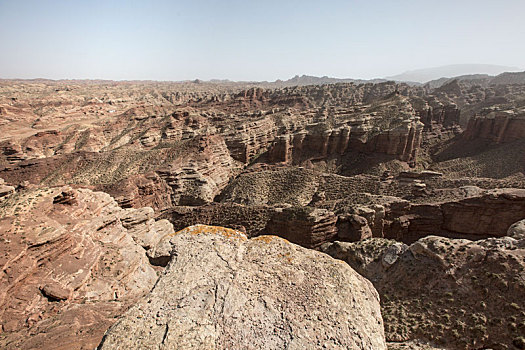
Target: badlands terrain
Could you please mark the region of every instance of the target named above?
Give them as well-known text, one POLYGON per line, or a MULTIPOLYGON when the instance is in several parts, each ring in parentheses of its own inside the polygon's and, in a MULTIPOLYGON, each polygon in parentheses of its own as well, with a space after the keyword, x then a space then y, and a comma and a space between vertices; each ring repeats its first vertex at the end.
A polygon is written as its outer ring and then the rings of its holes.
POLYGON ((440 79, 426 84, 341 82, 328 83, 305 76, 273 83, 194 82, 30 81, 0 80, 0 347, 7 349, 444 349, 525 349, 525 73, 506 73, 496 76, 479 75, 440 79))

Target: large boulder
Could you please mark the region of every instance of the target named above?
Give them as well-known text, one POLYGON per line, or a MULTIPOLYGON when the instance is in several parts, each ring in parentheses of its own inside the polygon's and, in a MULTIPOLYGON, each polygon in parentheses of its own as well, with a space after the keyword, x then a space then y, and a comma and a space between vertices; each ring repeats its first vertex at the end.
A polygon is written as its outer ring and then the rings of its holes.
POLYGON ((170 241, 172 259, 150 294, 121 317, 106 333, 98 349, 309 349, 318 348, 341 349, 386 349, 378 295, 371 283, 348 266, 322 253, 306 249, 274 236, 265 236, 249 239, 241 232, 219 227, 196 225, 177 232, 170 241))

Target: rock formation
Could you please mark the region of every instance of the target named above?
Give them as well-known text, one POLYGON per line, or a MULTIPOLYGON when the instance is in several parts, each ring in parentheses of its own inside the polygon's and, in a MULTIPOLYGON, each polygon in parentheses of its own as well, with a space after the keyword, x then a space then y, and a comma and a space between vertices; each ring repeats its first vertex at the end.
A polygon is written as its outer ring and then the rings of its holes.
POLYGON ((3 200, 0 215, 0 243, 3 254, 1 264, 3 273, 0 282, 0 314, 2 333, 0 340, 1 347, 7 349, 36 348, 51 349, 66 349, 96 346, 106 328, 114 322, 114 317, 120 314, 152 288, 157 279, 156 271, 149 263, 143 247, 154 245, 163 236, 173 232, 172 226, 166 221, 154 221, 151 208, 122 210, 108 194, 82 189, 73 189, 69 187, 34 188, 23 189, 3 200))
POLYGON ((507 232, 507 236, 517 239, 524 239, 525 237, 525 219, 519 221, 515 223, 510 226, 507 232))
POLYGON ((6 185, 4 179, 0 178, 0 198, 3 197, 7 196, 15 192, 15 187, 13 186, 6 185))
MULTIPOLYGON (((241 335, 255 348, 263 337, 280 349, 288 344, 290 348, 350 348, 355 335, 370 339, 371 320, 359 315, 352 316, 359 324, 354 330, 332 323, 356 310, 347 307, 356 298, 341 283, 356 276, 322 255, 265 235, 275 235, 309 249, 322 250, 343 258, 374 283, 382 296, 388 338, 393 349, 477 348, 510 349, 523 347, 520 293, 523 223, 525 219, 525 150, 524 117, 525 86, 516 74, 497 77, 473 76, 444 79, 420 86, 391 82, 342 82, 304 77, 276 83, 190 82, 26 81, 0 80, 0 240, 4 253, 0 293, 0 348, 92 348, 100 342, 103 332, 121 315, 120 325, 132 325, 153 346, 175 340, 177 326, 208 323, 214 326, 200 333, 211 337, 203 340, 189 331, 180 338, 213 343, 217 347, 242 347, 241 335), (197 224, 220 225, 242 232, 250 239, 227 240, 219 235, 172 235, 173 231, 197 224), (242 326, 227 309, 246 301, 248 306, 235 311, 250 321, 242 326), (190 271, 176 261, 186 259, 204 270, 190 271), (299 272, 305 275, 303 288, 289 284, 299 272), (268 333, 257 333, 262 321, 275 327, 268 333), (199 289, 187 289, 200 283, 195 273, 208 282, 199 289), (147 300, 160 308, 149 316, 147 300), (177 260, 172 254, 172 240, 179 245, 177 260), (140 327, 153 322, 154 334, 140 327), (290 261, 276 250, 297 256, 290 261), (121 316, 135 303, 130 314, 144 317, 121 316), (245 276, 242 289, 236 276, 245 276), (260 284, 263 271, 268 285, 260 284)), ((113 347, 120 338, 127 348, 127 333, 115 325, 101 347, 113 347)), ((358 294, 375 303, 373 293, 358 294)), ((360 279, 360 290, 368 284, 360 279)))
POLYGON ((322 250, 332 256, 343 260, 372 282, 380 293, 387 340, 398 343, 421 339, 446 348, 463 349, 483 348, 500 349, 520 349, 523 345, 525 299, 524 266, 525 240, 506 237, 474 241, 433 236, 427 236, 408 246, 394 241, 375 238, 353 243, 336 242, 323 245, 322 250))
POLYGON ((346 265, 342 264, 322 253, 305 249, 273 236, 263 236, 248 240, 242 232, 211 226, 192 226, 173 235, 169 242, 172 259, 150 294, 142 301, 125 313, 106 333, 99 349, 149 348, 220 349, 244 348, 249 349, 295 349, 318 348, 345 349, 386 349, 377 294, 371 284, 346 265))
POLYGON ((496 143, 503 143, 510 142, 522 139, 525 137, 525 117, 520 117, 509 115, 502 114, 491 117, 476 117, 469 120, 464 136, 468 140, 480 139, 496 143))
POLYGON ((308 248, 317 248, 323 243, 334 240, 337 233, 336 223, 337 219, 333 212, 325 209, 299 206, 272 207, 268 206, 246 206, 214 203, 209 205, 197 207, 175 207, 162 213, 161 217, 171 221, 176 229, 181 229, 189 225, 197 224, 220 225, 228 227, 242 228, 249 237, 253 237, 278 232, 278 236, 308 248))

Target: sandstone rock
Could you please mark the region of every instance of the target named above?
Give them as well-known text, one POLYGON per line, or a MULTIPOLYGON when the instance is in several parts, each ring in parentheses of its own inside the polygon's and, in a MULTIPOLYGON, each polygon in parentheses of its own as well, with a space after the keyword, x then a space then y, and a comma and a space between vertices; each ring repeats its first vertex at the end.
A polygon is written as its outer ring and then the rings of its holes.
POLYGON ((41 289, 43 295, 47 297, 50 301, 54 301, 67 300, 70 296, 72 292, 70 289, 67 289, 62 287, 58 284, 54 283, 56 284, 47 284, 43 287, 41 289))
POLYGON ((470 118, 463 137, 468 140, 474 140, 479 139, 489 141, 496 143, 505 143, 514 141, 525 138, 525 118, 520 118, 504 115, 497 115, 493 117, 480 117, 470 118))
POLYGON ((134 240, 137 243, 147 250, 154 246, 165 236, 173 233, 173 226, 166 220, 157 220, 153 219, 154 215, 154 210, 149 207, 145 207, 138 209, 127 209, 123 210, 120 219, 123 225, 134 240))
POLYGON ((497 236, 504 236, 509 226, 513 223, 525 217, 525 190, 519 189, 500 189, 496 190, 488 191, 479 197, 469 198, 453 203, 449 203, 442 205, 444 220, 443 228, 452 231, 470 234, 497 236))
POLYGON ((348 241, 357 241, 368 238, 372 237, 372 232, 368 224, 367 218, 354 214, 349 216, 339 216, 337 223, 337 235, 338 239, 348 241))
POLYGON ((325 242, 333 240, 337 234, 337 229, 336 225, 337 219, 333 212, 325 209, 306 207, 291 207, 275 211, 267 225, 264 231, 267 233, 274 232, 278 232, 280 236, 294 243, 310 248, 316 248, 325 242))
POLYGON ((327 347, 333 349, 386 349, 384 341, 377 295, 370 283, 346 266, 321 253, 305 249, 273 236, 263 236, 248 240, 242 233, 229 229, 198 225, 182 230, 171 238, 172 260, 148 297, 128 311, 107 332, 99 348, 104 349, 144 348, 225 349, 241 348, 250 349, 298 349, 327 347))
POLYGON ((393 265, 404 252, 409 248, 407 245, 400 243, 396 243, 391 245, 385 250, 381 259, 382 265, 386 268, 387 268, 393 265))
POLYGON ((15 188, 14 186, 4 185, 0 185, 0 198, 7 196, 15 192, 15 188))
POLYGON ((423 123, 422 124, 417 117, 409 119, 403 121, 402 125, 392 130, 385 131, 374 137, 367 147, 369 151, 393 155, 397 155, 401 161, 411 161, 415 160, 422 139, 423 123))
POLYGON ((72 205, 76 203, 76 199, 77 193, 74 191, 70 189, 66 189, 58 195, 53 198, 53 204, 61 204, 72 205))
POLYGON ((485 190, 472 186, 468 186, 457 189, 464 192, 461 196, 439 203, 412 204, 405 208, 398 209, 392 208, 386 214, 386 221, 384 229, 384 237, 401 240, 406 243, 412 243, 421 238, 433 234, 451 237, 473 239, 505 236, 510 225, 525 217, 525 191, 521 189, 505 189, 485 190))
MULTIPOLYGON (((49 349, 93 348, 99 343, 105 329, 114 322, 114 317, 120 314, 151 289, 157 279, 156 272, 149 263, 143 248, 135 242, 132 233, 135 227, 141 225, 139 218, 144 217, 143 213, 151 210, 122 210, 108 194, 82 189, 73 189, 69 187, 56 188, 22 189, 5 199, 0 210, 0 248, 3 253, 0 262, 4 272, 0 280, 0 321, 3 331, 0 341, 0 347, 7 349, 33 348, 49 349), (128 218, 123 226, 120 220, 121 216, 128 218)), ((174 232, 169 223, 155 221, 143 235, 148 236, 160 236, 174 232)))
POLYGON ((127 209, 122 211, 123 213, 120 219, 122 221, 122 225, 126 228, 129 229, 140 224, 142 224, 149 220, 153 218, 154 214, 154 210, 149 207, 145 207, 138 209, 127 209))
MULTIPOLYGON (((325 242, 335 239, 337 232, 337 216, 331 211, 319 208, 286 205, 278 206, 247 206, 230 203, 214 203, 198 207, 175 207, 162 213, 160 217, 166 219, 172 223, 176 229, 181 229, 189 225, 199 224, 218 225, 229 227, 240 225, 244 227, 248 236, 251 237, 274 233, 294 243, 310 248, 315 248, 325 242)), ((155 254, 147 252, 156 258, 160 258, 155 254)))

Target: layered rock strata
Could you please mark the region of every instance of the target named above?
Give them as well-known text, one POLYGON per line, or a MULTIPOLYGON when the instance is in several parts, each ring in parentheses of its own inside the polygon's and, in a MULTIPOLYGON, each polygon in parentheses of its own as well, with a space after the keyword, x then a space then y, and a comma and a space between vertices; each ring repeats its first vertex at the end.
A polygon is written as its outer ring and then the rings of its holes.
POLYGON ((332 211, 319 208, 285 206, 287 207, 253 206, 246 206, 226 203, 222 204, 215 203, 198 207, 175 207, 162 213, 160 217, 169 220, 176 229, 181 229, 189 225, 199 224, 218 225, 240 229, 250 237, 258 236, 275 232, 278 235, 294 243, 310 248, 318 248, 322 243, 334 240, 337 234, 337 218, 332 211))
POLYGON ((114 318, 149 291, 157 280, 157 273, 149 263, 144 248, 154 245, 165 235, 174 232, 170 222, 154 220, 152 208, 122 210, 108 194, 82 189, 75 190, 69 187, 45 188, 37 189, 33 187, 18 191, 2 201, 0 211, 0 245, 3 253, 0 263, 3 272, 0 278, 0 316, 2 332, 0 347, 7 349, 37 348, 48 349, 93 348, 99 343, 105 329, 114 322, 114 318))
POLYGON ((469 119, 465 132, 463 136, 466 140, 474 140, 479 139, 496 143, 504 143, 511 142, 525 138, 525 117, 516 117, 505 115, 497 115, 493 117, 476 117, 469 119))
POLYGON ((368 117, 351 121, 337 128, 332 129, 320 127, 299 131, 295 133, 281 135, 277 137, 268 152, 268 161, 273 162, 279 162, 299 164, 303 161, 325 159, 332 156, 341 156, 347 151, 374 153, 379 153, 396 156, 403 161, 410 161, 415 160, 422 138, 423 124, 416 118, 404 120, 401 125, 391 130, 383 130, 378 133, 373 131, 373 127, 370 123, 368 117))

